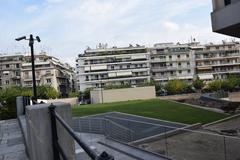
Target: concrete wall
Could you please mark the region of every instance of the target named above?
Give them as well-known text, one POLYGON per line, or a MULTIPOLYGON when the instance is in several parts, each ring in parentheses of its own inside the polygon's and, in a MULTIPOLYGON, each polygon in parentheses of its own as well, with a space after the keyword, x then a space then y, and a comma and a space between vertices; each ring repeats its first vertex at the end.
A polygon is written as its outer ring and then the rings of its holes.
POLYGON ((235 92, 227 94, 229 95, 229 100, 231 101, 235 101, 240 102, 240 92, 235 92))
MULTIPOLYGON (((52 134, 51 129, 51 123, 50 119, 49 108, 50 104, 40 104, 36 105, 28 106, 26 108, 26 119, 27 137, 27 142, 26 142, 30 159, 33 160, 53 160, 52 134)), ((75 160, 75 150, 74 141, 73 139, 65 129, 61 126, 57 120, 58 143, 59 142, 67 156, 67 159, 71 160, 75 160)), ((72 117, 70 104, 62 103, 53 103, 56 107, 56 111, 64 120, 67 124, 71 125, 72 117)))
POLYGON ((201 94, 202 93, 192 93, 190 94, 183 94, 175 95, 163 96, 159 97, 160 99, 165 100, 180 100, 191 99, 195 99, 200 98, 201 94))
POLYGON ((133 100, 137 100, 150 99, 155 98, 155 87, 153 86, 149 86, 151 87, 146 87, 128 88, 120 89, 102 90, 101 92, 101 89, 91 91, 91 101, 93 104, 100 103, 105 103, 123 101, 133 100))
POLYGON ((78 104, 78 98, 76 97, 74 98, 69 98, 55 99, 38 99, 39 104, 42 100, 44 103, 56 103, 57 102, 68 103, 72 105, 78 104))

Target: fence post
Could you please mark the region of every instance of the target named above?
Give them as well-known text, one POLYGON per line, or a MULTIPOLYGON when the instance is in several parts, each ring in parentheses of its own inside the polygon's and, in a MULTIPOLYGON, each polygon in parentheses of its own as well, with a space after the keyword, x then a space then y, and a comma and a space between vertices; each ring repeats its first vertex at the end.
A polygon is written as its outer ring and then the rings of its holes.
POLYGON ((226 138, 227 137, 223 136, 224 146, 224 160, 227 160, 227 156, 226 145, 226 138))
POLYGON ((167 158, 168 156, 168 145, 167 140, 166 127, 164 127, 165 133, 165 141, 166 153, 167 158))
POLYGON ((56 123, 56 119, 54 115, 55 107, 55 106, 51 104, 49 107, 51 122, 52 139, 53 155, 54 160, 60 160, 59 152, 57 148, 58 140, 57 130, 56 123))

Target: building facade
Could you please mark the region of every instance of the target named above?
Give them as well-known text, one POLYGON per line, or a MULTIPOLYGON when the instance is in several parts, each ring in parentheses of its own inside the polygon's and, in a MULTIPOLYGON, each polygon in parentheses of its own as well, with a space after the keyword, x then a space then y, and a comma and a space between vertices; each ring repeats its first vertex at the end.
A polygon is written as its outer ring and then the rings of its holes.
POLYGON ((89 49, 84 52, 84 54, 80 54, 77 59, 76 70, 76 74, 78 90, 83 91, 87 88, 100 88, 107 85, 120 85, 129 84, 133 86, 153 80, 160 83, 164 84, 170 80, 176 79, 183 80, 190 83, 197 78, 206 81, 217 79, 224 79, 231 75, 240 75, 240 46, 238 42, 224 42, 221 44, 210 44, 202 45, 196 42, 185 44, 163 43, 155 44, 153 48, 148 48, 140 46, 136 47, 116 48, 107 48, 89 49))
POLYGON ((225 79, 230 75, 240 75, 240 47, 239 43, 234 42, 228 43, 224 42, 223 44, 213 44, 205 45, 203 49, 195 52, 196 58, 196 73, 199 78, 203 80, 224 79, 225 79))
POLYGON ((236 37, 240 38, 240 1, 238 0, 212 0, 213 6, 213 12, 211 13, 212 25, 212 30, 215 32, 219 33, 236 37))
POLYGON ((179 79, 188 81, 192 81, 194 77, 195 73, 195 57, 194 52, 188 44, 181 44, 165 43, 161 43, 159 44, 155 44, 153 48, 151 48, 151 61, 150 59, 151 67, 151 75, 154 80, 163 83, 173 79, 179 79))
MULTIPOLYGON (((54 57, 50 56, 45 53, 40 53, 42 54, 35 55, 35 68, 36 82, 37 86, 44 85, 49 85, 53 87, 60 93, 62 97, 67 97, 70 91, 75 90, 75 79, 74 81, 75 74, 73 68, 67 64, 60 62, 60 60, 54 57)), ((31 60, 31 56, 27 55, 15 55, 9 56, 3 55, 0 60, 1 64, 1 84, 2 88, 10 86, 15 86, 32 87, 32 75, 31 60)))
POLYGON ((78 89, 82 91, 88 88, 97 87, 101 87, 109 85, 137 85, 143 83, 150 82, 150 53, 146 47, 137 45, 136 47, 131 46, 123 48, 119 48, 115 47, 111 48, 105 48, 89 49, 85 50, 84 54, 80 54, 77 59, 76 69, 77 77, 78 89))
POLYGON ((14 55, 0 55, 0 88, 4 88, 15 85, 17 86, 21 85, 21 68, 24 57, 24 55, 18 54, 14 55))

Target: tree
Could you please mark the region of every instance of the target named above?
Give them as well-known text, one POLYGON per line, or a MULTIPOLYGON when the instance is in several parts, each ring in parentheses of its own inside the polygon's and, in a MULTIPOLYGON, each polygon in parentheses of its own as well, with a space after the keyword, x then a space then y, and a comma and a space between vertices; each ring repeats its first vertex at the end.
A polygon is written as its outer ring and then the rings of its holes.
POLYGON ((90 95, 90 90, 91 92, 92 88, 86 88, 83 93, 83 97, 85 100, 89 100, 91 98, 90 95))
POLYGON ((186 83, 180 80, 170 80, 172 81, 168 81, 168 82, 165 86, 166 91, 167 89, 168 94, 178 94, 183 93, 187 90, 186 89, 188 86, 186 83))
POLYGON ((50 86, 46 85, 41 85, 43 86, 38 86, 37 90, 38 96, 38 98, 43 99, 54 99, 59 97, 59 94, 56 90, 56 89, 50 86))
POLYGON ((226 81, 228 89, 227 87, 227 89, 231 91, 235 89, 239 89, 240 87, 240 76, 232 75, 233 76, 229 76, 226 81))
POLYGON ((15 118, 16 116, 16 97, 21 95, 21 87, 10 87, 8 88, 2 89, 0 93, 0 102, 3 103, 1 102, 6 102, 6 106, 5 107, 0 109, 0 119, 6 119, 15 118))
POLYGON ((222 81, 220 80, 215 80, 208 83, 208 89, 211 91, 218 91, 222 89, 222 81))
POLYGON ((69 93, 69 97, 80 97, 81 96, 81 92, 75 91, 77 92, 71 92, 69 93))
POLYGON ((199 79, 198 77, 197 79, 193 81, 193 84, 192 84, 195 89, 200 90, 204 87, 204 81, 199 79))

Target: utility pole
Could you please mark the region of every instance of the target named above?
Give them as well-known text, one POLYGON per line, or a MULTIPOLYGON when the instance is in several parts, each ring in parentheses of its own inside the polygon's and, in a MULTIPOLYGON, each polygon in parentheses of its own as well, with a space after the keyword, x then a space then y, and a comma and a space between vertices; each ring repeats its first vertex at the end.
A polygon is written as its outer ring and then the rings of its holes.
POLYGON ((20 37, 15 39, 16 41, 27 40, 29 40, 29 46, 31 51, 31 55, 32 71, 32 77, 33 91, 33 95, 32 99, 34 105, 35 104, 37 103, 37 92, 36 83, 35 70, 34 55, 34 41, 37 40, 39 42, 41 41, 38 35, 37 37, 36 35, 36 39, 35 39, 34 39, 32 34, 30 34, 30 38, 28 39, 25 37, 27 36, 20 37))

